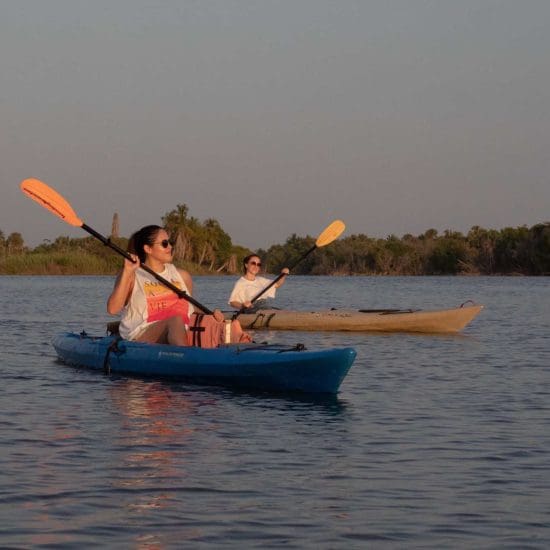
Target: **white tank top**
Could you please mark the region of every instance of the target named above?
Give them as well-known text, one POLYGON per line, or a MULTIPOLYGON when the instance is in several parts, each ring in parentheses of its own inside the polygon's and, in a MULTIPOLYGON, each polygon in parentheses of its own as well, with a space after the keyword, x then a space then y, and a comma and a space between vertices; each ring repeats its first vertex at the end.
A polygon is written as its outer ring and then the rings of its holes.
MULTIPOLYGON (((151 275, 139 267, 135 274, 134 286, 128 303, 123 310, 119 331, 121 336, 125 339, 131 340, 135 339, 152 323, 178 315, 182 317, 186 326, 189 326, 189 318, 193 311, 193 306, 186 299, 180 298, 171 290, 158 281, 151 275)), ((171 263, 165 265, 165 270, 158 274, 183 291, 189 292, 177 268, 171 263)))

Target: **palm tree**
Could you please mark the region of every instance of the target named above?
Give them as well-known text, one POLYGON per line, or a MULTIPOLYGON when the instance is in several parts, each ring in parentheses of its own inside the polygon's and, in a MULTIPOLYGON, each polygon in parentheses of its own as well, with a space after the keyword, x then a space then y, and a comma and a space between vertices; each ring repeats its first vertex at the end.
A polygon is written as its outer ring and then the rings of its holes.
POLYGON ((24 250, 25 247, 23 238, 21 234, 17 232, 12 232, 8 237, 5 242, 5 244, 7 255, 14 254, 21 254, 24 250))
POLYGON ((188 227, 189 220, 188 215, 189 208, 184 204, 178 204, 175 209, 167 213, 162 219, 164 225, 167 231, 171 235, 174 242, 174 259, 177 261, 184 261, 189 255, 190 243, 191 245, 188 227))

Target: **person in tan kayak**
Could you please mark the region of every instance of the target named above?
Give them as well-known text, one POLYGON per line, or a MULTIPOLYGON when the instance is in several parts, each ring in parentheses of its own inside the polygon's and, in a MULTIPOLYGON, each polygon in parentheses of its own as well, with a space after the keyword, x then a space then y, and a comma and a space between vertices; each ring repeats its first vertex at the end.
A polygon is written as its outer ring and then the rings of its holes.
MULTIPOLYGON (((253 307, 252 299, 273 282, 269 279, 259 275, 262 265, 261 258, 257 255, 253 254, 245 257, 243 261, 243 268, 244 274, 236 282, 230 295, 228 303, 235 309, 249 309, 253 307)), ((284 284, 286 277, 289 273, 289 269, 285 267, 281 270, 282 278, 270 288, 262 296, 262 302, 264 298, 275 298, 277 288, 284 284)), ((253 305, 259 305, 257 302, 253 305)))

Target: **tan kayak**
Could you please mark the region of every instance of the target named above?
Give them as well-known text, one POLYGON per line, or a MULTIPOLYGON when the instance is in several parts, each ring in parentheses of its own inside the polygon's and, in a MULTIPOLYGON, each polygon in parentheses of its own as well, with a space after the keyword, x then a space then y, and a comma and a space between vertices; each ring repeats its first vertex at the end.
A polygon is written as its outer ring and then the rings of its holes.
MULTIPOLYGON (((269 309, 261 310, 255 313, 243 313, 238 318, 244 329, 250 329, 316 331, 359 331, 442 333, 455 333, 460 331, 471 321, 476 317, 483 307, 482 305, 464 305, 458 308, 443 310, 340 310, 336 309, 321 311, 298 311, 269 309)), ((232 312, 225 312, 226 318, 231 318, 232 312)))

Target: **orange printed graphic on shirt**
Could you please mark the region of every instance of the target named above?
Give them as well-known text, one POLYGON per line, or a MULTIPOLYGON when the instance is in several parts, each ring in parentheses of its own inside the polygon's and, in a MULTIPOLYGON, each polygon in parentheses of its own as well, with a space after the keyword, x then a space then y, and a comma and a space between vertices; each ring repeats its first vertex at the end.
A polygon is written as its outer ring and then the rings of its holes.
MULTIPOLYGON (((152 322, 166 319, 178 315, 182 318, 185 324, 189 324, 189 303, 185 300, 180 298, 173 292, 159 282, 145 282, 144 289, 147 305, 147 321, 152 322)), ((178 288, 182 289, 181 283, 175 279, 170 282, 178 288)))

